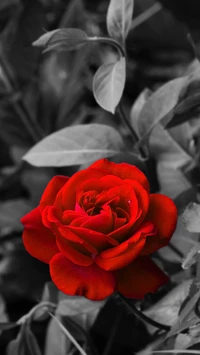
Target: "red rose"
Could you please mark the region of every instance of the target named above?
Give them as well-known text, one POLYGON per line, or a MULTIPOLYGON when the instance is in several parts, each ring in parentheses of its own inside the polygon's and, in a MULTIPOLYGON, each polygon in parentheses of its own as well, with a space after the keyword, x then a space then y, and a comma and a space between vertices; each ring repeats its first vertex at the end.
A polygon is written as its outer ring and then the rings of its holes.
POLYGON ((149 186, 146 176, 136 167, 125 163, 119 164, 112 163, 103 158, 84 170, 76 173, 70 178, 63 176, 55 176, 48 184, 42 196, 39 206, 21 219, 25 227, 23 234, 23 240, 26 250, 33 256, 41 261, 49 264, 51 278, 55 285, 63 292, 70 295, 81 295, 93 300, 101 300, 117 291, 130 298, 143 298, 146 293, 156 291, 158 287, 167 282, 168 278, 148 256, 168 243, 175 229, 177 220, 177 211, 172 199, 160 194, 149 194, 149 186))

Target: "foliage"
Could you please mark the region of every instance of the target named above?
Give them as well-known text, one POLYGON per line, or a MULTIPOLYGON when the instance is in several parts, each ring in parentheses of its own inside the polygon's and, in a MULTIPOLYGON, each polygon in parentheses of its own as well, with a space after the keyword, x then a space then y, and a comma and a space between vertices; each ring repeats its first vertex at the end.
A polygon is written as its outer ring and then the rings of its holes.
POLYGON ((200 170, 200 78, 199 63, 194 54, 199 58, 198 44, 200 37, 200 17, 198 0, 161 0, 162 7, 153 0, 99 0, 95 2, 83 0, 1 0, 0 7, 0 146, 2 153, 0 159, 0 333, 0 353, 9 355, 74 354, 76 350, 83 354, 101 354, 107 355, 127 353, 175 352, 200 350, 199 306, 200 292, 200 201, 199 192, 200 170), (37 206, 45 186, 54 175, 71 175, 104 156, 115 162, 127 162, 142 169, 150 182, 152 193, 163 193, 174 199, 179 211, 178 227, 169 245, 153 255, 154 260, 170 275, 170 282, 155 294, 149 294, 141 301, 121 300, 115 295, 104 302, 91 302, 84 298, 64 295, 50 282, 48 268, 27 254, 22 244, 21 237, 22 226, 19 221, 22 216, 37 206), (162 333, 156 333, 160 326, 162 333))

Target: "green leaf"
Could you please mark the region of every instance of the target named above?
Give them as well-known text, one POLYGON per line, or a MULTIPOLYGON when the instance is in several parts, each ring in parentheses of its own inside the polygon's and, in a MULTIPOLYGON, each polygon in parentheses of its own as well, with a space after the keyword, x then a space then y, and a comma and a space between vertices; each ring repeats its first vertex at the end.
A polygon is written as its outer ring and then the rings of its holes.
POLYGON ((126 64, 125 59, 123 56, 119 61, 115 63, 102 65, 97 71, 94 77, 93 82, 93 92, 96 100, 99 105, 106 110, 114 114, 117 106, 122 96, 125 84, 126 74, 126 64))
POLYGON ((77 296, 66 296, 66 299, 60 301, 57 309, 57 313, 63 316, 72 316, 79 315, 91 312, 93 312, 98 309, 98 310, 104 306, 105 305, 105 301, 91 301, 83 297, 77 296))
POLYGON ((66 29, 60 29, 52 31, 46 33, 33 43, 34 46, 41 47, 46 47, 46 48, 45 52, 54 49, 58 48, 64 50, 69 51, 77 49, 81 46, 86 43, 88 38, 85 32, 79 29, 72 28, 68 28, 66 29))
POLYGON ((0 203, 0 227, 3 228, 8 228, 20 230, 22 229, 22 225, 20 222, 20 218, 24 216, 26 214, 32 209, 32 206, 25 200, 21 199, 17 199, 15 200, 10 200, 0 203))
POLYGON ((104 157, 111 157, 123 150, 123 140, 119 133, 113 128, 107 125, 95 124, 86 124, 82 125, 79 125, 68 127, 56 132, 45 138, 33 147, 22 159, 35 166, 57 166, 55 167, 76 165, 94 161, 104 157))
POLYGON ((109 35, 123 45, 124 45, 125 40, 131 25, 133 12, 134 2, 134 0, 111 0, 109 6, 107 14, 107 28, 109 35))
POLYGON ((198 233, 200 232, 200 204, 194 203, 192 203, 188 205, 182 216, 184 223, 186 228, 189 232, 198 233))

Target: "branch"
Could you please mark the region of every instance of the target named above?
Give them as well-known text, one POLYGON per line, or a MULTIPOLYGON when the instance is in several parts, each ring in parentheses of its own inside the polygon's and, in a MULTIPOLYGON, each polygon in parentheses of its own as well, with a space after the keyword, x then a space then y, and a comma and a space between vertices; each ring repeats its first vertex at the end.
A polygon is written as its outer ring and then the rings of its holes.
POLYGON ((120 299, 122 302, 127 308, 130 311, 140 320, 145 323, 151 324, 150 325, 162 330, 168 331, 172 328, 170 326, 157 322, 152 319, 148 317, 136 308, 135 305, 129 303, 128 299, 122 295, 122 294, 118 292, 117 294, 120 299))

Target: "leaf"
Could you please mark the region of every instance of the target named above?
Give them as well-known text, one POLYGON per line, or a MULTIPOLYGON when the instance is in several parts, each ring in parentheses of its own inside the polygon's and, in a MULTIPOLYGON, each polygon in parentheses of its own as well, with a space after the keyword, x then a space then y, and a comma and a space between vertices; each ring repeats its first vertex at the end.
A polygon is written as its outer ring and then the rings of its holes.
POLYGON ((24 341, 26 345, 26 354, 29 355, 41 355, 41 352, 37 341, 35 336, 28 325, 25 327, 24 334, 24 341))
POLYGON ((57 303, 58 301, 58 295, 60 291, 57 288, 53 283, 54 282, 49 281, 48 283, 47 281, 44 287, 42 298, 41 302, 46 302, 57 303))
POLYGON ((192 203, 188 205, 182 216, 184 223, 186 228, 189 232, 198 233, 200 232, 200 204, 194 203, 192 203))
POLYGON ((17 323, 13 322, 0 322, 0 331, 6 330, 14 328, 18 326, 17 323))
POLYGON ((196 74, 192 74, 188 79, 187 83, 186 84, 180 92, 179 101, 175 108, 174 109, 174 116, 172 120, 166 125, 167 128, 175 126, 185 121, 187 121, 198 116, 200 111, 200 88, 199 71, 197 71, 196 74))
POLYGON ((173 199, 175 199, 181 194, 185 192, 186 190, 191 189, 192 185, 191 183, 186 177, 180 169, 178 168, 173 167, 160 161, 157 164, 157 171, 160 189, 160 193, 164 194, 168 196, 173 199))
POLYGON ((18 20, 14 38, 10 46, 8 48, 7 42, 9 43, 9 38, 5 45, 6 55, 11 65, 18 83, 21 84, 20 87, 23 85, 27 85, 34 76, 35 78, 35 74, 38 69, 41 51, 36 48, 33 48, 31 45, 34 39, 40 36, 42 32, 42 28, 46 28, 47 22, 46 15, 44 7, 41 1, 37 0, 21 0, 23 10, 18 20))
POLYGON ((70 342, 63 333, 57 322, 56 322, 54 318, 52 318, 49 323, 47 329, 45 341, 45 348, 44 355, 56 355, 54 354, 64 355, 68 354, 71 346, 70 342))
POLYGON ((45 138, 33 147, 22 159, 35 166, 57 166, 55 167, 76 165, 94 161, 103 157, 111 157, 123 150, 123 141, 121 136, 115 129, 107 125, 95 124, 86 124, 82 125, 79 125, 68 127, 56 132, 45 138))
MULTIPOLYGON (((30 256, 25 249, 23 245, 18 242, 8 243, 8 248, 5 244, 5 252, 0 263, 0 287, 3 296, 7 301, 11 303, 16 302, 16 299, 28 299, 34 302, 41 297, 41 293, 43 289, 44 284, 49 278, 49 273, 48 266, 42 263, 38 260, 30 256)), ((21 232, 17 234, 14 233, 13 236, 20 242, 21 236, 21 232)), ((15 308, 16 317, 21 315, 22 309, 15 308)), ((8 238, 9 241, 9 235, 8 238)))
POLYGON ((26 214, 31 210, 31 205, 25 200, 21 199, 18 199, 14 200, 10 200, 0 203, 0 229, 5 228, 10 227, 8 228, 14 229, 21 230, 22 226, 20 222, 20 218, 24 216, 26 214))
POLYGON ((160 88, 154 93, 150 96, 140 113, 138 121, 138 131, 141 137, 140 146, 144 141, 144 139, 148 137, 155 126, 157 124, 164 118, 167 116, 167 120, 166 125, 172 119, 173 115, 172 109, 177 105, 180 93, 186 83, 187 83, 188 77, 183 77, 181 78, 175 79, 167 83, 160 88))
POLYGON ((180 334, 177 335, 175 342, 174 349, 185 349, 189 347, 190 346, 191 338, 189 335, 180 333, 180 334))
POLYGON ((79 351, 81 355, 87 355, 83 348, 80 346, 76 340, 72 335, 63 325, 59 319, 52 314, 50 314, 51 316, 56 322, 62 331, 67 337, 74 345, 79 351))
POLYGON ((152 92, 150 89, 146 88, 140 94, 135 101, 131 109, 130 116, 131 123, 137 134, 138 132, 139 134, 138 129, 138 121, 140 113, 147 100, 149 99, 152 93, 152 92))
POLYGON ((52 31, 47 32, 40 37, 35 41, 31 44, 34 46, 39 47, 45 47, 53 35, 60 31, 61 30, 57 29, 52 31))
POLYGON ((25 328, 26 326, 24 323, 21 327, 16 339, 12 340, 8 345, 6 351, 6 355, 27 355, 24 342, 23 340, 25 328))
POLYGON ((61 299, 59 303, 57 308, 56 313, 59 316, 66 317, 66 316, 71 318, 74 322, 80 326, 87 332, 90 330, 94 323, 101 309, 105 304, 107 300, 99 301, 91 301, 83 297, 69 296, 63 295, 65 294, 60 293, 59 295, 61 299))
MULTIPOLYGON (((190 283, 191 285, 191 280, 187 280, 177 286, 164 297, 154 305, 145 311, 145 314, 149 317, 158 322, 168 325, 173 325, 177 319, 178 315, 181 305, 187 296, 189 291, 190 283)), ((154 332, 156 328, 152 327, 149 327, 148 325, 149 330, 154 332)))
POLYGON ((94 77, 93 82, 93 92, 96 100, 99 105, 106 110, 114 114, 117 106, 122 96, 125 84, 126 74, 126 70, 125 66, 126 66, 125 58, 123 56, 119 61, 115 63, 102 65, 97 71, 94 77))
POLYGON ((109 35, 123 45, 124 45, 125 40, 127 35, 129 31, 132 20, 133 10, 134 4, 134 0, 111 0, 108 8, 107 17, 107 28, 109 35))
POLYGON ((4 10, 6 7, 14 6, 15 5, 19 5, 19 0, 1 0, 0 7, 0 11, 4 10))
POLYGON ((7 355, 26 355, 25 352, 24 346, 23 346, 21 341, 21 337, 19 338, 17 338, 11 341, 10 342, 7 347, 6 354, 7 355))
POLYGON ((149 147, 150 155, 156 160, 157 164, 157 171, 160 188, 161 192, 165 194, 174 199, 186 190, 192 187, 191 183, 186 177, 181 169, 185 168, 187 166, 192 162, 192 158, 184 148, 183 150, 183 146, 186 146, 187 136, 187 127, 183 127, 179 126, 180 137, 177 137, 176 132, 174 132, 175 128, 169 131, 164 129, 161 124, 157 124, 154 128, 151 134, 149 141, 149 147), (180 140, 179 143, 175 140, 180 140))
POLYGON ((83 31, 79 29, 72 28, 69 28, 65 29, 60 29, 48 32, 39 38, 37 41, 33 42, 33 46, 40 47, 46 47, 45 52, 54 49, 58 48, 64 50, 69 51, 77 49, 84 44, 86 44, 88 39, 87 34, 83 31))
POLYGON ((48 169, 43 168, 45 169, 39 168, 41 169, 35 168, 31 168, 33 169, 27 169, 23 171, 21 175, 21 179, 22 183, 26 190, 29 194, 29 198, 33 206, 37 206, 39 203, 42 194, 49 181, 50 181, 53 176, 53 172, 48 169))
POLYGON ((101 308, 105 305, 105 301, 91 301, 83 297, 77 296, 68 296, 68 298, 65 294, 66 298, 59 303, 57 310, 57 313, 63 316, 71 316, 80 315, 85 313, 94 312, 97 308, 98 310, 101 308))
POLYGON ((170 337, 173 335, 178 333, 185 329, 189 328, 188 327, 193 325, 197 323, 198 322, 198 318, 194 313, 193 311, 196 304, 200 296, 200 290, 193 295, 193 296, 185 305, 182 309, 179 315, 177 320, 171 329, 167 336, 170 337))
POLYGON ((191 267, 191 266, 197 262, 198 256, 200 249, 200 244, 196 243, 198 244, 192 248, 189 252, 185 258, 182 263, 182 267, 183 269, 187 269, 191 267))
POLYGON ((1 44, 5 41, 6 43, 6 39, 8 35, 9 32, 9 28, 11 32, 13 30, 13 24, 14 26, 13 19, 14 18, 16 18, 16 14, 18 14, 21 8, 21 5, 20 0, 1 0, 0 3, 0 24, 1 40, 1 44), (11 29, 12 26, 12 30, 11 29))

